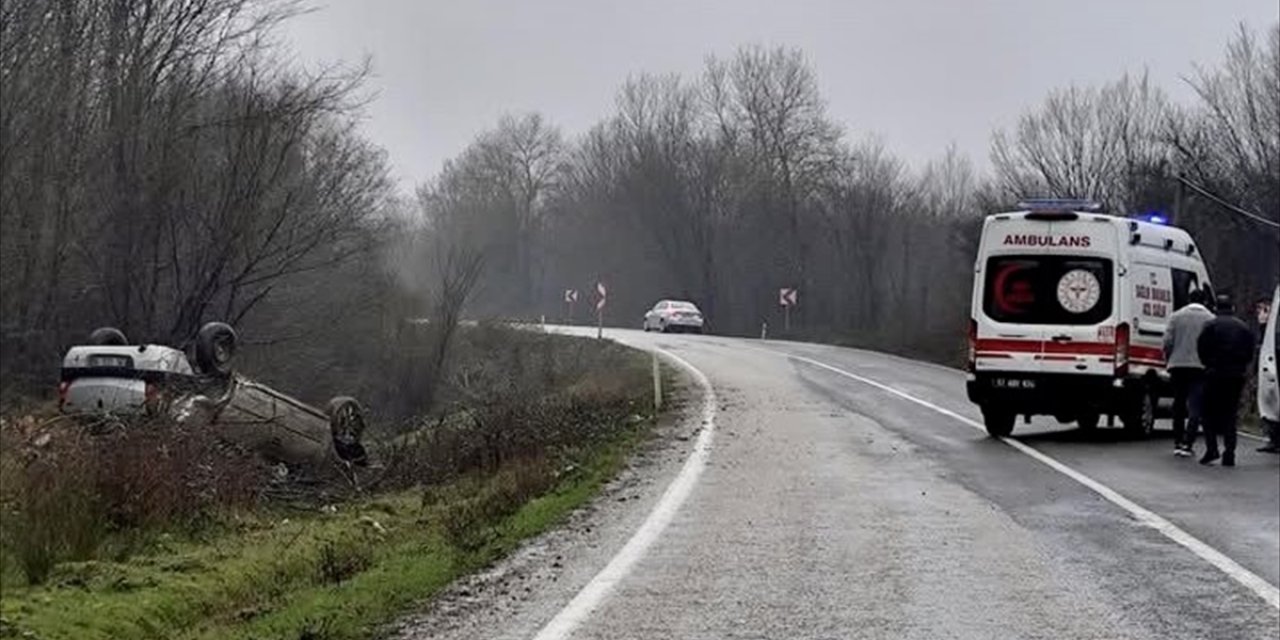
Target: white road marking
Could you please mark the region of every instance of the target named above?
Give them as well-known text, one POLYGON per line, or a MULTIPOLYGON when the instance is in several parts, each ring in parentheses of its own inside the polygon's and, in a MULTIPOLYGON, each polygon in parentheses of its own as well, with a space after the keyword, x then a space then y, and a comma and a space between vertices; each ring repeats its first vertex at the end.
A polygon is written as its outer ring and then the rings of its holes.
POLYGON ((1267 438, 1252 434, 1252 433, 1241 431, 1237 433, 1241 437, 1258 441, 1262 442, 1266 442, 1270 441, 1267 438))
POLYGON ((683 359, 666 350, 655 347, 656 351, 691 373, 703 391, 701 414, 701 430, 690 453, 677 476, 670 484, 643 523, 604 568, 586 585, 575 596, 536 636, 534 640, 558 640, 566 638, 605 600, 616 586, 631 570, 672 521, 675 515, 690 494, 706 465, 713 437, 717 403, 714 391, 705 374, 683 359))
MULTIPOLYGON (((1022 442, 1011 438, 1000 438, 1004 443, 1072 479, 1128 512, 1139 522, 1154 529, 1220 570, 1238 583, 1252 591, 1274 608, 1280 609, 1280 589, 1166 519, 1143 507, 1103 484, 1022 442)), ((810 358, 771 350, 757 349, 803 362, 862 383, 934 411, 985 433, 985 426, 962 415, 882 383, 810 358)))

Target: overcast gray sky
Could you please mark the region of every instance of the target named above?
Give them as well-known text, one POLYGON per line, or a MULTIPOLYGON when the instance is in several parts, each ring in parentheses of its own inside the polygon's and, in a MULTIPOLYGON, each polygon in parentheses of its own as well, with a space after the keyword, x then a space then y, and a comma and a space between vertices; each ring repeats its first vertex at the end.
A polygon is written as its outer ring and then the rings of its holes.
POLYGON ((313 13, 295 19, 283 33, 299 60, 309 66, 372 55, 375 74, 369 87, 378 95, 367 111, 365 134, 386 149, 402 187, 408 189, 437 172, 442 164, 505 112, 540 111, 571 135, 582 132, 611 111, 615 90, 629 74, 640 72, 698 74, 708 53, 727 56, 743 43, 800 47, 816 69, 830 113, 854 138, 876 133, 898 155, 916 166, 941 153, 951 141, 981 165, 985 164, 990 134, 1059 85, 1100 83, 1143 68, 1178 100, 1190 98, 1181 77, 1193 71, 1193 63, 1215 64, 1241 21, 1260 32, 1280 19, 1276 0, 1083 0, 1074 2, 1025 0, 748 0, 726 1, 668 0, 513 0, 509 1, 319 0, 313 13))

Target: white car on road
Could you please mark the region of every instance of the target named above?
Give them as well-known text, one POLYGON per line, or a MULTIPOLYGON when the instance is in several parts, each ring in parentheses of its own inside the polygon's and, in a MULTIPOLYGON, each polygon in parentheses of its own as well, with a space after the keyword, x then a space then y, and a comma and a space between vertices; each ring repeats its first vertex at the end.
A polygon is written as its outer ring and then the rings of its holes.
POLYGON ((687 332, 702 333, 704 326, 704 316, 697 306, 690 302, 677 300, 662 300, 657 303, 644 316, 643 325, 644 331, 676 332, 687 332))

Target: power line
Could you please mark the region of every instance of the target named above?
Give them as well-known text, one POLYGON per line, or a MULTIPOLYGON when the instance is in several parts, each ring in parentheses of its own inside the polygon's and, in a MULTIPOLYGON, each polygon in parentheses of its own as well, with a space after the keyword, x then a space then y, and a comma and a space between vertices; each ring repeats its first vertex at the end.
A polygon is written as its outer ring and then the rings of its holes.
POLYGON ((1250 212, 1224 200, 1197 184, 1180 175, 1176 177, 1181 183, 1226 209, 1247 218, 1275 229, 1280 229, 1280 224, 1254 213, 1250 212))

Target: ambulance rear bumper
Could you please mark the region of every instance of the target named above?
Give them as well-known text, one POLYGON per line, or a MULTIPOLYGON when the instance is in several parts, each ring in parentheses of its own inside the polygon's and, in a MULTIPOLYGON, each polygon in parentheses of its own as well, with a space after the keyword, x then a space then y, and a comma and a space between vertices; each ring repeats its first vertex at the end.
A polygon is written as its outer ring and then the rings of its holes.
POLYGON ((1106 375, 1047 374, 1014 372, 978 372, 966 383, 969 400, 981 406, 990 405, 1020 415, 1039 415, 1072 416, 1090 413, 1107 414, 1119 409, 1130 398, 1138 381, 1118 378, 1106 375))

